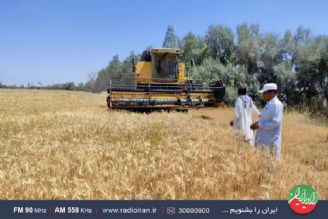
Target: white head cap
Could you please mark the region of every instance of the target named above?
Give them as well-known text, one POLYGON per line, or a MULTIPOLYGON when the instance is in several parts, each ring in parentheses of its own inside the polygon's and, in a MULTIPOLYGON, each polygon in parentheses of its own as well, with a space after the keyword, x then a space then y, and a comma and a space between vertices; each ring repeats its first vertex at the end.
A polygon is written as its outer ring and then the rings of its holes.
POLYGON ((271 90, 277 90, 277 84, 273 83, 269 83, 265 84, 261 90, 258 92, 261 93, 271 90))

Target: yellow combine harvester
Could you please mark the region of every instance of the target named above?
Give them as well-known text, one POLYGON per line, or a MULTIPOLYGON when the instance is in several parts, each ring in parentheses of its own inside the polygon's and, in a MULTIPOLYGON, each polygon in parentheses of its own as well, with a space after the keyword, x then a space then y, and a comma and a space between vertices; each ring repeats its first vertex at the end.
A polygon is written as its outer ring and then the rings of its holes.
POLYGON ((197 108, 208 106, 217 106, 223 99, 225 95, 225 85, 219 80, 207 85, 193 83, 189 78, 189 74, 184 63, 180 63, 179 59, 182 55, 182 51, 178 49, 163 48, 149 49, 137 63, 133 61, 133 66, 134 78, 129 80, 122 79, 118 80, 112 79, 109 84, 108 91, 107 104, 110 109, 126 109, 143 111, 147 111, 159 109, 166 109, 185 110, 192 107, 197 108))

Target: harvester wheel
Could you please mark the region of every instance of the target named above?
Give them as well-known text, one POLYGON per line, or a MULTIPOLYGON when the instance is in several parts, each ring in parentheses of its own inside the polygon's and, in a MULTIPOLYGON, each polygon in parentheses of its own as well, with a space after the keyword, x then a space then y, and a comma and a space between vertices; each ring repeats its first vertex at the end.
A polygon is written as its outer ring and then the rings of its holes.
POLYGON ((109 95, 107 98, 107 105, 109 109, 112 109, 112 103, 111 98, 109 95))

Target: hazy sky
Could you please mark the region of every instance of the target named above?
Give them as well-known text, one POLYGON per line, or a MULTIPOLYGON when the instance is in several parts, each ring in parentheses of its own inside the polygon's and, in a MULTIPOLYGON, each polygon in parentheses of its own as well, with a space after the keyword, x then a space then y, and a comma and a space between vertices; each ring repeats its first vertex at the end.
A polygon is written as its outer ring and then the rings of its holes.
POLYGON ((0 0, 0 82, 7 84, 25 85, 29 82, 35 85, 39 82, 43 84, 51 84, 72 81, 76 83, 87 81, 89 74, 94 73, 107 65, 112 56, 118 54, 123 60, 132 50, 139 53, 148 46, 161 47, 165 32, 168 25, 173 25, 178 36, 182 37, 190 31, 203 36, 210 24, 220 24, 230 27, 235 31, 237 25, 246 22, 260 25, 262 32, 275 32, 281 35, 288 29, 294 31, 300 25, 310 28, 313 34, 328 34, 328 1, 322 0, 163 0, 159 1, 153 0, 24 0, 0 0))

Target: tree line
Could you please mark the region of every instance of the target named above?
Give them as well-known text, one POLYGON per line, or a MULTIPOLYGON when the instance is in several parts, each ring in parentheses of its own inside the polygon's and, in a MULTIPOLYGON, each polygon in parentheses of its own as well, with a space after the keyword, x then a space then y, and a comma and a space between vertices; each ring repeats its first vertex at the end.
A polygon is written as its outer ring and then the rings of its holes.
MULTIPOLYGON (((175 35, 173 26, 168 26, 162 46, 168 48, 181 48, 184 52, 182 59, 190 70, 192 80, 199 82, 208 82, 219 79, 223 81, 227 87, 226 104, 232 104, 236 98, 238 87, 247 87, 250 95, 257 101, 262 100, 257 91, 265 83, 272 82, 277 83, 279 90, 279 97, 287 106, 303 110, 309 110, 313 113, 328 115, 328 35, 313 35, 308 28, 300 27, 293 31, 285 31, 282 35, 275 33, 262 33, 259 25, 250 24, 241 24, 237 26, 235 33, 231 28, 221 25, 210 25, 204 36, 190 32, 181 38, 175 35), (195 66, 191 68, 190 59, 194 60, 195 66)), ((99 71, 97 76, 93 78, 87 83, 92 91, 99 92, 107 89, 110 78, 118 78, 122 80, 127 77, 133 77, 131 59, 137 60, 143 55, 132 53, 121 62, 116 54, 107 67, 99 71)))
POLYGON ((27 86, 23 85, 10 85, 2 84, 0 80, 0 88, 15 89, 40 89, 59 90, 80 91, 91 91, 92 89, 85 84, 84 83, 80 83, 76 85, 74 82, 60 83, 49 85, 42 85, 39 81, 36 85, 32 83, 28 83, 28 85, 27 86))

